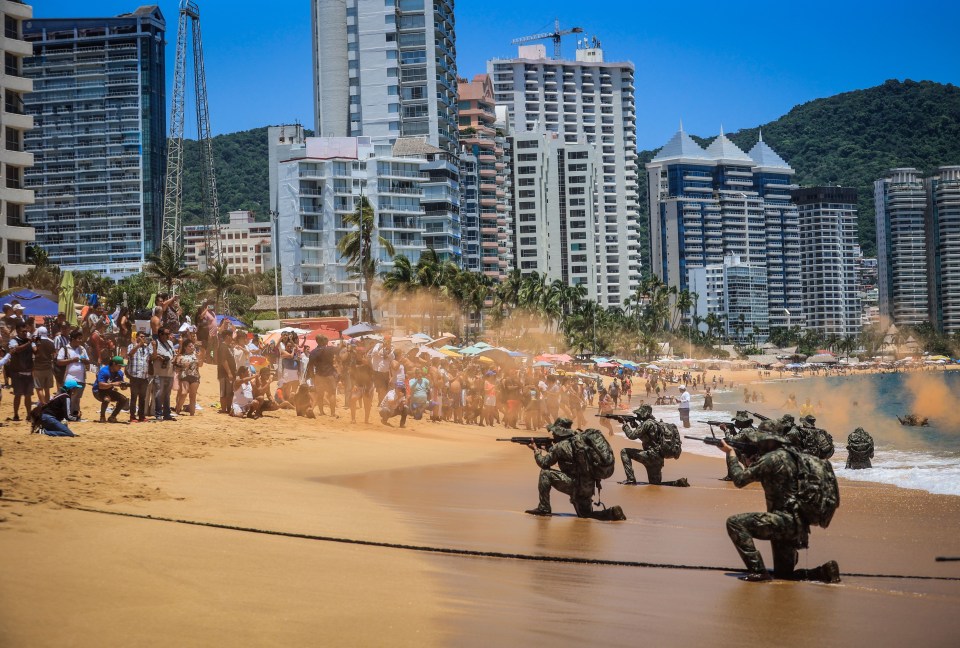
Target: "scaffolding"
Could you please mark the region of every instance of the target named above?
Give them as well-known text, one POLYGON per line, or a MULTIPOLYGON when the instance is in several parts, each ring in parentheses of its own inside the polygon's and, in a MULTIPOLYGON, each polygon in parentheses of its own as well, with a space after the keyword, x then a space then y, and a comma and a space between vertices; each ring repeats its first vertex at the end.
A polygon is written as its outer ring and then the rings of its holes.
POLYGON ((205 262, 208 267, 221 259, 220 242, 219 209, 213 155, 213 147, 203 59, 199 6, 192 0, 181 0, 179 7, 179 18, 170 129, 164 199, 162 242, 174 251, 177 258, 181 258, 183 251, 182 220, 186 72, 187 63, 186 59, 188 35, 192 33, 193 61, 197 122, 200 153, 201 200, 203 221, 205 225, 205 262))

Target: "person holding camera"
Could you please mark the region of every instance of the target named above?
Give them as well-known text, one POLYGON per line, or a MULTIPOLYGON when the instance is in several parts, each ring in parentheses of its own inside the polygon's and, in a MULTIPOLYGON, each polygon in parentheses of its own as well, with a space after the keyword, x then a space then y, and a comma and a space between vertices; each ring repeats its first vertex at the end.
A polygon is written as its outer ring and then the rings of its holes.
POLYGON ((171 421, 176 420, 171 414, 171 407, 170 403, 175 369, 173 361, 175 354, 175 348, 170 339, 170 330, 163 325, 158 329, 157 338, 152 344, 152 352, 151 357, 155 387, 155 415, 158 420, 171 421))
POLYGON ((93 386, 93 395, 101 404, 100 423, 122 423, 117 418, 118 414, 129 406, 129 399, 119 390, 128 388, 129 384, 126 381, 122 367, 126 364, 122 357, 114 356, 103 366, 99 370, 93 386), (106 418, 106 409, 111 402, 114 406, 110 418, 106 418))

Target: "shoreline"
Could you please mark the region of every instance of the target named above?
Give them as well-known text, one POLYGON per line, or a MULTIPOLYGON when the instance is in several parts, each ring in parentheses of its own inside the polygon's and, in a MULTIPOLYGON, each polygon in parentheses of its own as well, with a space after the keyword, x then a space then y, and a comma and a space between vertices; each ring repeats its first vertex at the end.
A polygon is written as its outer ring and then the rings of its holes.
MULTIPOLYGON (((537 470, 527 448, 493 441, 505 430, 410 420, 406 429, 347 423, 342 419, 302 419, 284 411, 258 421, 230 419, 207 410, 193 420, 129 426, 78 425, 76 440, 29 436, 22 427, 0 427, 3 461, 0 481, 6 496, 42 499, 39 506, 0 501, 0 552, 20 558, 7 566, 0 594, 9 603, 0 615, 0 643, 7 645, 129 645, 300 644, 323 637, 326 642, 423 646, 536 643, 633 645, 640 626, 656 642, 672 646, 736 635, 744 614, 761 620, 750 636, 737 638, 736 645, 761 646, 787 627, 799 646, 816 640, 829 646, 872 638, 943 646, 960 634, 960 620, 948 612, 960 604, 960 581, 846 578, 840 586, 789 583, 743 584, 727 572, 579 565, 428 554, 83 513, 59 507, 58 502, 76 502, 110 510, 286 532, 473 550, 739 568, 740 562, 722 526, 726 515, 763 508, 763 494, 756 485, 740 490, 718 480, 722 463, 689 452, 664 467, 665 479, 688 476, 692 488, 620 487, 621 465, 600 493, 605 504, 623 506, 629 520, 618 524, 576 519, 564 495, 553 493, 554 518, 536 518, 522 512, 536 503, 537 470), (715 602, 692 618, 687 612, 694 594, 715 602)), ((960 499, 874 483, 842 481, 843 504, 830 530, 816 529, 801 565, 839 559, 842 571, 960 577, 954 564, 932 562, 933 555, 960 553, 960 499)), ((212 403, 215 380, 201 383, 201 404, 212 403)), ((615 451, 628 442, 614 436, 615 451)))

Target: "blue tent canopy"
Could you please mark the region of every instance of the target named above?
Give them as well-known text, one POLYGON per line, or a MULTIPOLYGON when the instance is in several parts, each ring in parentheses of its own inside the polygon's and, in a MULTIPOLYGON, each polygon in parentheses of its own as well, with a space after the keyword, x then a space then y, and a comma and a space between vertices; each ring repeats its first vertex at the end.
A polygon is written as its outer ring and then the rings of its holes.
POLYGON ((32 291, 27 289, 17 289, 17 290, 0 298, 0 307, 5 304, 17 301, 25 308, 24 314, 29 317, 55 317, 58 313, 58 304, 55 302, 32 291))
POLYGON ((225 318, 235 326, 240 327, 246 327, 245 323, 235 317, 228 315, 217 315, 216 320, 218 327, 225 318))

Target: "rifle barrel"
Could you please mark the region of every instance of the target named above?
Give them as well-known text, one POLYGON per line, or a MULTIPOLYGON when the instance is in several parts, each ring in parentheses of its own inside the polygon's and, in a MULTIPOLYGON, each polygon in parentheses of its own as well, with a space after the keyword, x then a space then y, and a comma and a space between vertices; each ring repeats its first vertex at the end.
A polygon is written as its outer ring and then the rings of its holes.
POLYGON ((960 557, 940 556, 939 556, 935 558, 937 562, 960 561, 960 557))

